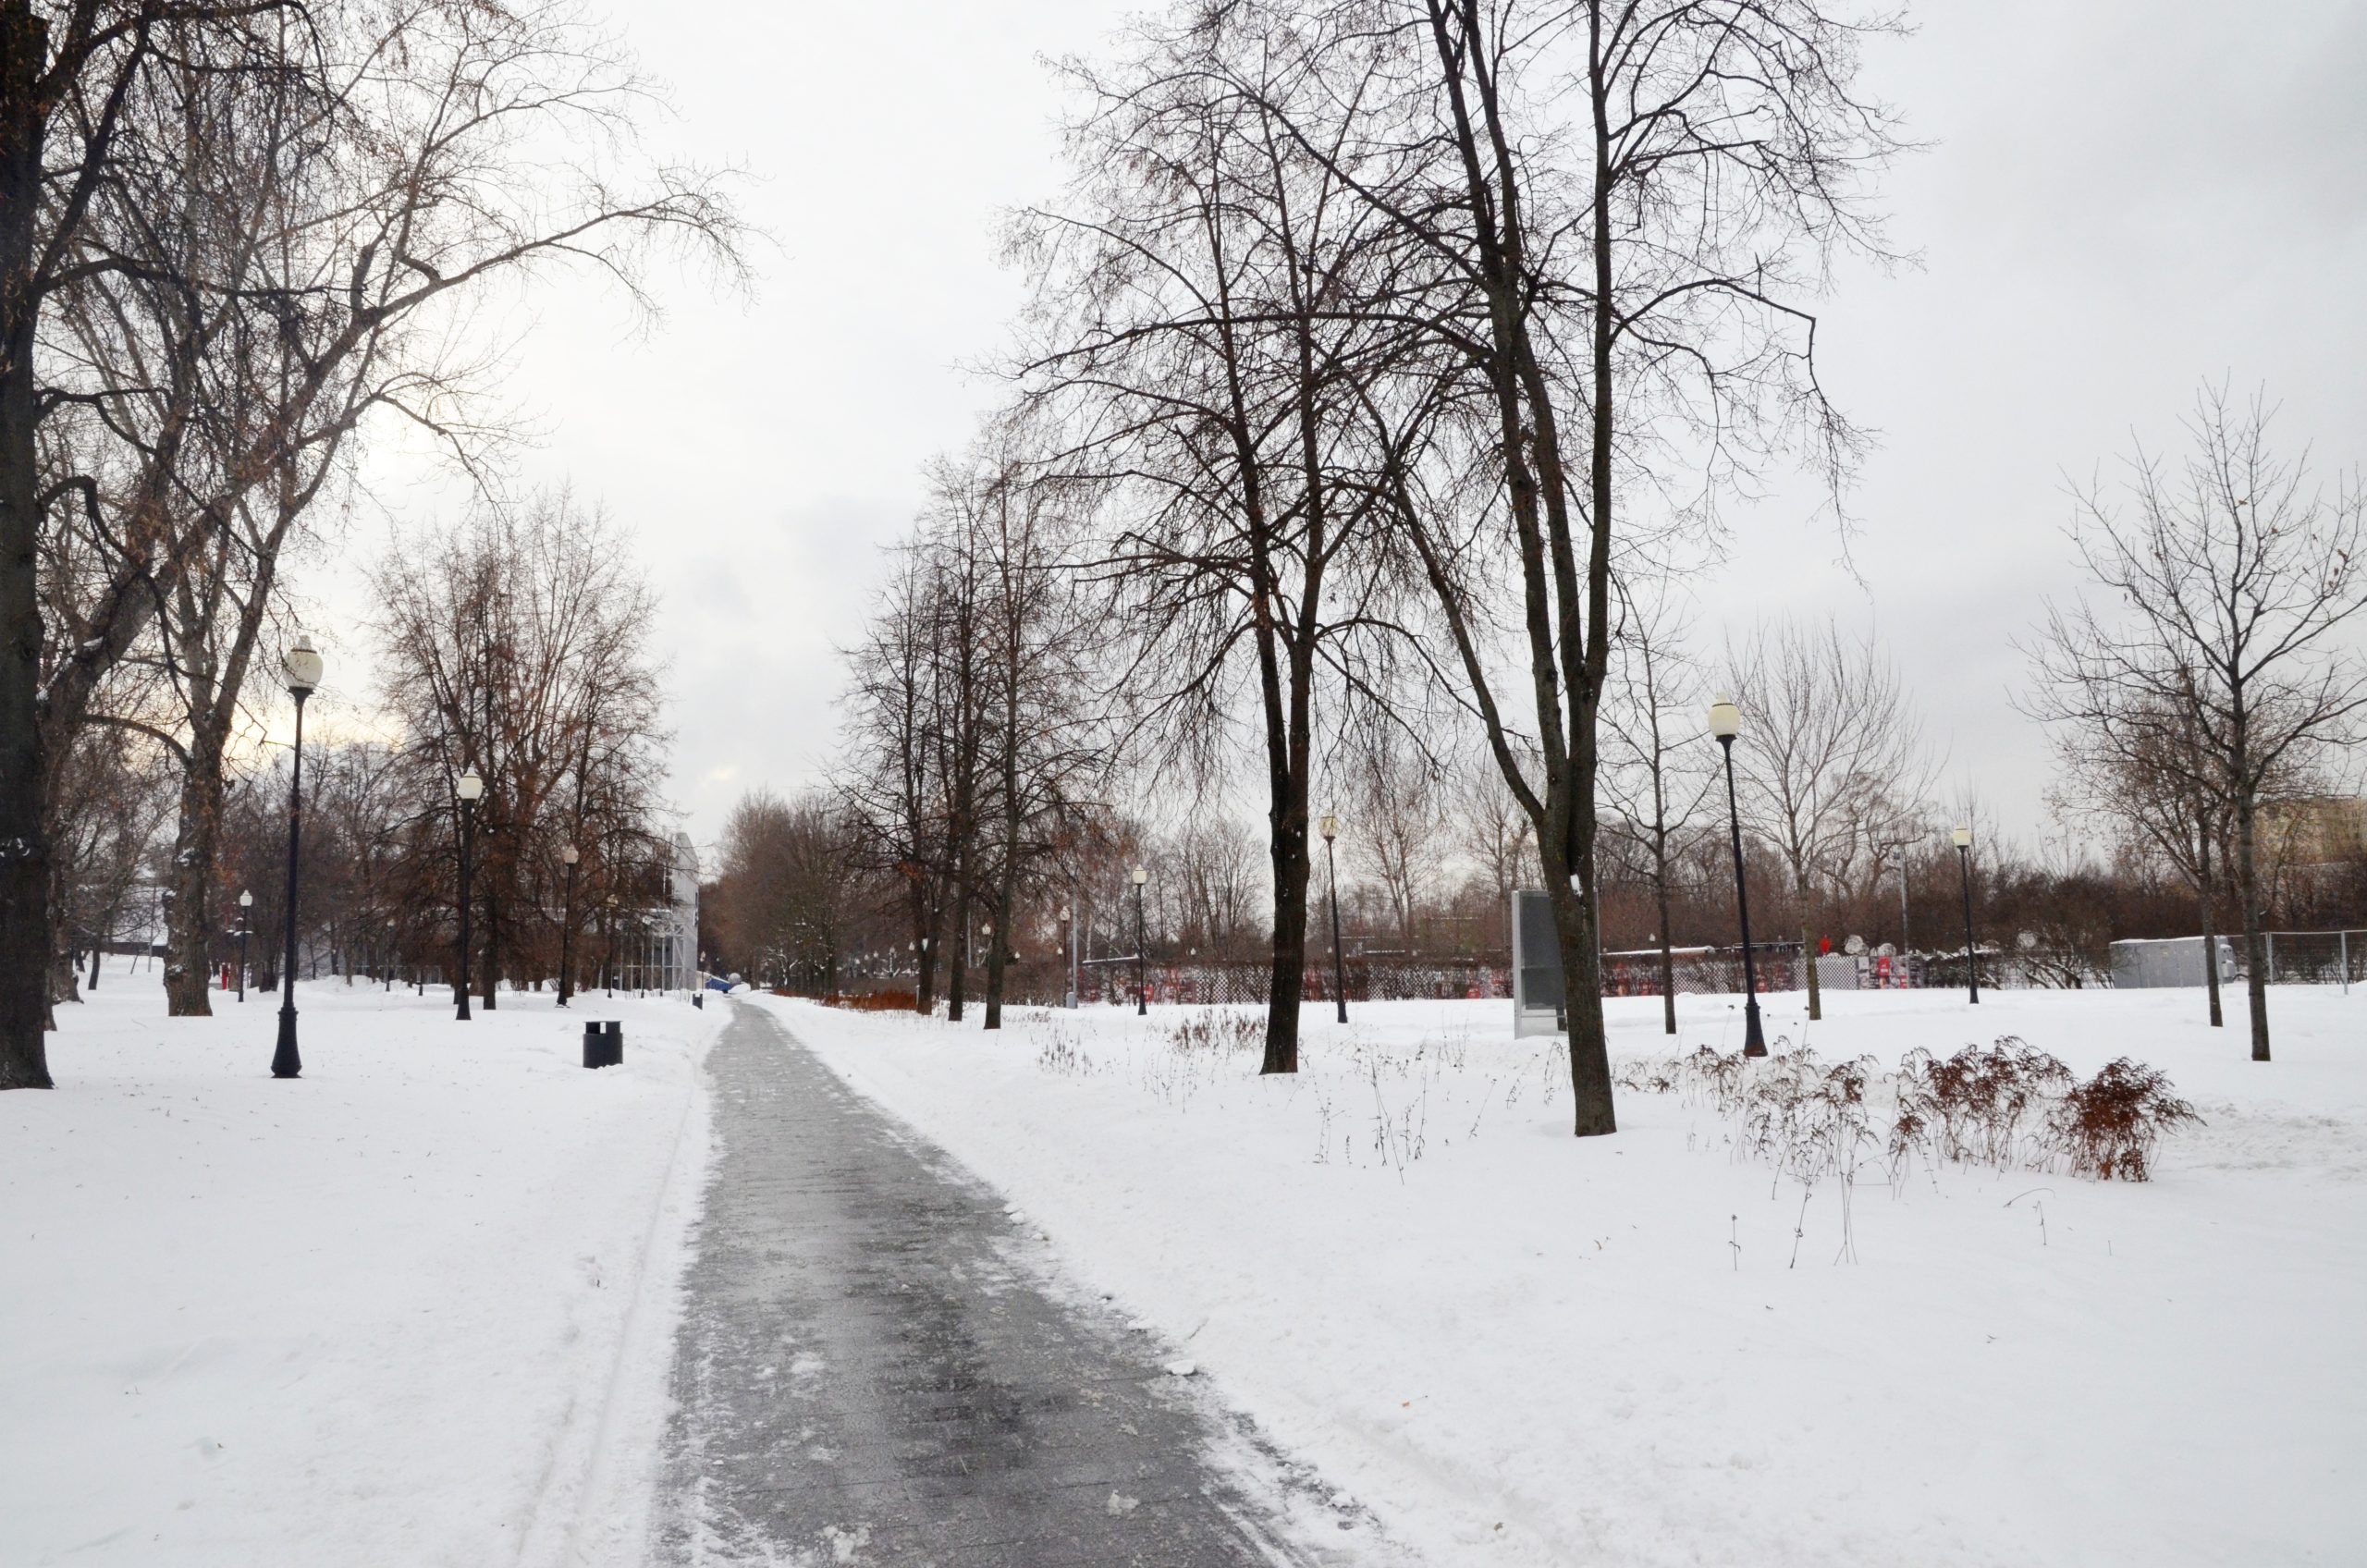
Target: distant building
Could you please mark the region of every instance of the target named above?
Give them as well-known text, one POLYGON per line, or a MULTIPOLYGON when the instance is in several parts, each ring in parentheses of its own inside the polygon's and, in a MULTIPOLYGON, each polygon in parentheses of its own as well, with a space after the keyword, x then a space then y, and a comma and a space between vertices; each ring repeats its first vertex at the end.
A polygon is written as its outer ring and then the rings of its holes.
POLYGON ((699 987, 698 919, 700 898, 699 857, 687 833, 678 833, 673 837, 667 888, 668 900, 664 906, 632 911, 620 917, 617 954, 617 985, 621 988, 639 990, 693 990, 699 987))
POLYGON ((2353 863, 2367 854, 2367 797, 2324 796, 2264 803, 2257 814, 2259 847, 2276 867, 2290 870, 2353 863))

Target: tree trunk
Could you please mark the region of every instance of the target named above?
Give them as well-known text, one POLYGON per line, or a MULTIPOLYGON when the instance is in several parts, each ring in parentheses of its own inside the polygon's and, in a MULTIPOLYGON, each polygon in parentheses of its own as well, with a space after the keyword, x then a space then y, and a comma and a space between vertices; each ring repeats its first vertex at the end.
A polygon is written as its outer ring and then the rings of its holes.
POLYGON ((1269 859, 1275 879, 1269 1009, 1261 1074, 1295 1073, 1298 1068, 1298 1026, 1306 974, 1306 943, 1310 868, 1304 802, 1294 814, 1285 803, 1275 811, 1277 820, 1269 842, 1269 859))
POLYGON ((966 972, 968 957, 968 934, 969 897, 966 890, 957 890, 951 912, 948 947, 948 1022, 963 1022, 966 997, 966 972))
MULTIPOLYGON (((987 976, 984 1029, 1000 1029, 1010 938, 1010 920, 1013 899, 1012 862, 1007 858, 993 900, 993 929, 987 939, 987 976)), ((1009 851, 1015 853, 1015 827, 1009 851)))
POLYGON ((915 1012, 925 1017, 934 1010, 936 968, 938 956, 938 944, 928 918, 927 899, 925 885, 915 876, 910 907, 916 973, 915 1012))
POLYGON ((33 290, 36 213, 42 205, 41 179, 45 116, 36 91, 47 53, 47 28, 25 0, 0 2, 0 1089, 52 1086, 43 1032, 50 1015, 49 849, 43 806, 43 758, 37 707, 43 633, 36 570, 40 521, 34 347, 38 300, 33 290))
POLYGON ((1811 1023, 1821 1021, 1821 985, 1818 970, 1817 936, 1813 900, 1809 883, 1805 878, 1796 878, 1796 891, 1800 902, 1801 917, 1801 961, 1804 988, 1807 994, 1808 1018, 1811 1023))
MULTIPOLYGON (((497 987, 500 974, 498 950, 499 906, 493 888, 488 884, 485 899, 485 929, 484 946, 483 994, 482 1007, 486 1011, 496 1011, 497 987)), ((481 869, 490 884, 493 866, 489 864, 481 869)), ((646 982, 645 972, 641 977, 646 982)))
POLYGON ((2263 1062, 2271 1060, 2266 998, 2267 975, 2256 888, 2254 802, 2250 789, 2241 789, 2237 797, 2237 860, 2235 879, 2245 953, 2251 1060, 2263 1062))
POLYGON ((174 896, 167 922, 166 994, 169 1016, 210 1016, 211 943, 213 918, 210 901, 218 844, 223 791, 221 737, 201 726, 184 761, 171 885, 174 896))
POLYGON ((1574 1133, 1580 1137, 1606 1134, 1616 1132, 1615 1109, 1612 1098, 1602 995, 1599 929, 1594 900, 1572 888, 1570 869, 1551 864, 1559 857, 1540 849, 1549 903, 1551 907, 1564 973, 1568 1047, 1574 1096, 1574 1133))
POLYGON ((1665 1035, 1675 1035, 1678 1032, 1671 931, 1671 908, 1665 833, 1661 833, 1656 840, 1654 882, 1659 926, 1659 962, 1665 1035))
POLYGON ((2216 959, 2215 914, 2210 875, 2209 828, 2205 825, 2197 861, 2199 896, 2210 1027, 2225 1027, 2220 979, 2216 959))

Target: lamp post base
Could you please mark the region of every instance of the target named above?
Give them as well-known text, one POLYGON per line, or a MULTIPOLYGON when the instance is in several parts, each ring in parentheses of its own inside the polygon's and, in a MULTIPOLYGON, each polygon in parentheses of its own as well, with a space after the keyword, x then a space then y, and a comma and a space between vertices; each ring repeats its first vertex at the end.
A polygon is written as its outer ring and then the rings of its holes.
POLYGON ((1747 1000, 1746 1016, 1746 1038, 1743 1054, 1747 1057, 1765 1057, 1769 1054, 1763 1035, 1760 1011, 1754 995, 1747 1000))
POLYGON ((270 1072, 275 1078, 292 1079, 300 1076, 301 1065, 298 1047, 297 1014, 291 1003, 283 1007, 279 1012, 277 1040, 270 1072))

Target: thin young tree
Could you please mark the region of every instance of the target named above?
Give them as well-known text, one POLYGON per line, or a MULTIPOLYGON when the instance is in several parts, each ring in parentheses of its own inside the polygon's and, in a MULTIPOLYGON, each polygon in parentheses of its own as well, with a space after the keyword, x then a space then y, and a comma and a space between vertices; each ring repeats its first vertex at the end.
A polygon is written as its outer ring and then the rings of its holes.
POLYGON ((1827 888, 1846 886, 1853 864, 1900 836, 1912 802, 1921 791, 1921 741, 1895 671, 1871 643, 1852 643, 1834 628, 1784 623, 1727 652, 1730 683, 1749 724, 1748 743, 1735 747, 1746 823, 1783 860, 1796 906, 1809 1020, 1821 1020, 1820 903, 1827 888))
POLYGON ((1690 848, 1702 834, 1702 808, 1718 780, 1716 759, 1699 717, 1699 671, 1683 639, 1681 624, 1666 597, 1640 603, 1623 586, 1618 597, 1622 618, 1614 631, 1611 695, 1604 711, 1605 752, 1600 779, 1603 801, 1625 822, 1634 867, 1652 891, 1665 1034, 1676 1035, 1674 887, 1690 848))
POLYGON ((2139 446, 2117 492, 2092 483, 2076 491, 2071 541, 2097 594, 2051 608, 2030 651, 2037 679, 2030 711, 2067 729, 2135 726, 2140 743, 2149 725, 2192 761, 2202 799, 2223 803, 2233 836, 2229 881, 2243 938, 2251 1060, 2271 1060, 2260 867, 2261 814, 2280 776, 2302 770, 2357 739, 2367 706, 2367 668, 2345 636, 2367 597, 2367 493, 2349 475, 2329 490, 2313 478, 2308 457, 2283 456, 2269 439, 2275 410, 2263 395, 2238 404, 2221 387, 2205 387, 2187 423, 2189 451, 2175 461, 2139 446))
POLYGON ((934 1010, 948 888, 945 815, 933 698, 939 650, 936 643, 935 573, 926 551, 914 541, 901 546, 894 569, 874 600, 861 640, 846 653, 850 683, 842 701, 840 763, 833 782, 853 834, 855 854, 893 895, 915 972, 915 1010, 926 1016, 934 1010))

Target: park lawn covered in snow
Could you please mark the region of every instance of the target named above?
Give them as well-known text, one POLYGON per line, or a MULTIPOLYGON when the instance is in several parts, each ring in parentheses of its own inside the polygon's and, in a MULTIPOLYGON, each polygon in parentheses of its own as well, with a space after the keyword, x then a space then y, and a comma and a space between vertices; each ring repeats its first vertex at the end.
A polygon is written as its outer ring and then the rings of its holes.
MULTIPOLYGON (((1236 1404, 1431 1563, 2257 1564, 2359 1562, 2367 1512, 2367 992, 2273 991, 2278 1061, 2251 1064, 2242 1026, 2205 1028, 2200 992, 2053 992, 1835 994, 1811 1026, 1797 996, 1770 998, 1770 1039, 1882 1062, 2017 1035, 2085 1074, 2123 1053, 2165 1070, 2209 1123, 2169 1139, 2150 1184, 1918 1162, 1895 1187, 1879 1163, 1858 1180, 1846 1219, 1835 1182, 1809 1190, 1734 1152, 1731 1126, 1699 1098, 1622 1091, 1617 1137, 1574 1140, 1561 1042, 1509 1038, 1509 1002, 1393 1003, 1359 1007, 1344 1030, 1312 1005, 1298 1077, 1258 1080, 1255 1050, 1171 1035, 1203 1009, 1020 1011, 999 1037, 975 1027, 765 999, 840 1073, 996 1185, 1049 1238, 1067 1273, 1168 1340, 1236 1404)), ((1613 1001, 1614 1060, 1741 1040, 1736 998, 1684 998, 1678 1040, 1662 1035, 1656 998, 1613 1001)))
POLYGON ((109 973, 91 1001, 61 1007, 49 1057, 57 1089, 0 1096, 0 1562, 372 1565, 637 1562, 666 1394, 675 1286, 705 1162, 705 1113, 697 1068, 717 1015, 673 999, 586 998, 561 1013, 549 994, 503 995, 498 1011, 455 1023, 450 996, 324 981, 299 986, 304 1076, 272 1080, 276 997, 216 998, 213 1019, 168 1020, 153 970, 109 973), (622 1019, 626 1065, 590 1072, 579 1066, 584 1017, 622 1019))

